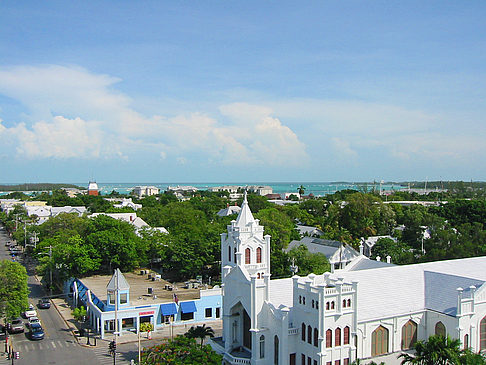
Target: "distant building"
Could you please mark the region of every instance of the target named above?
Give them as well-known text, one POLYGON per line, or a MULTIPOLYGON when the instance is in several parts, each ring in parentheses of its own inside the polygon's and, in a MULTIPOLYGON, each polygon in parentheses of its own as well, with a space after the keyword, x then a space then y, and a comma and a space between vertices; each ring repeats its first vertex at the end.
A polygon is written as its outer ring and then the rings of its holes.
POLYGON ((141 198, 144 196, 150 196, 159 194, 159 188, 158 188, 154 186, 136 186, 133 190, 133 194, 139 198, 141 198))
POLYGON ((298 230, 301 237, 307 236, 311 237, 315 237, 318 238, 324 234, 324 232, 318 228, 316 227, 301 225, 297 225, 297 230, 298 230))
POLYGON ((227 216, 239 213, 241 209, 239 206, 235 205, 230 205, 228 204, 226 208, 220 210, 217 214, 219 216, 227 216))
POLYGON ((137 210, 142 208, 142 204, 138 204, 133 202, 131 198, 123 198, 120 200, 118 200, 118 203, 113 205, 114 208, 130 208, 134 210, 137 210))
POLYGON ((97 196, 99 195, 99 191, 98 186, 96 182, 91 181, 89 182, 88 191, 88 195, 97 196))
POLYGON ((363 246, 363 254, 368 257, 370 257, 372 253, 372 249, 379 239, 383 238, 387 238, 392 240, 397 243, 397 239, 389 235, 383 235, 381 236, 371 236, 365 239, 366 238, 361 238, 361 243, 363 246))
POLYGON ((325 255, 331 265, 331 270, 343 269, 355 259, 359 256, 359 253, 350 246, 344 243, 338 241, 328 240, 312 237, 304 237, 299 241, 295 240, 291 241, 285 251, 288 252, 293 248, 301 245, 305 245, 310 253, 321 253, 325 255))
POLYGON ((165 227, 152 227, 147 224, 142 218, 138 217, 136 213, 93 213, 88 217, 96 217, 100 215, 105 215, 115 219, 127 222, 134 226, 137 234, 139 234, 139 231, 145 228, 147 229, 151 229, 159 231, 163 233, 168 233, 165 227))
POLYGON ((247 190, 254 193, 264 196, 268 194, 272 194, 273 192, 273 191, 272 187, 268 186, 264 186, 252 185, 247 187, 247 190))

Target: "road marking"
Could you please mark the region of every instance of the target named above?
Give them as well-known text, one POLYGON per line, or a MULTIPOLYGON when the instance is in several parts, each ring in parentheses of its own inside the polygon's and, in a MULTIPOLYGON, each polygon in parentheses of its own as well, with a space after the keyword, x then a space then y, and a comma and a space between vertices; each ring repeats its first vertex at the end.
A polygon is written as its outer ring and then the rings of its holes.
POLYGON ((51 343, 54 349, 56 348, 56 346, 54 342, 51 343))
POLYGON ((40 342, 39 344, 39 349, 42 350, 43 348, 42 344, 40 342))

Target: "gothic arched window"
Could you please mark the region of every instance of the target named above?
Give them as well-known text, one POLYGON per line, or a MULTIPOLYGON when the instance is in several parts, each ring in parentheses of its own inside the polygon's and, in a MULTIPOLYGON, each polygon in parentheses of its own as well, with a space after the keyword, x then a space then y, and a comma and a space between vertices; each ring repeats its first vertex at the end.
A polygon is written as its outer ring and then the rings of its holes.
POLYGON ((231 262, 231 246, 228 246, 228 261, 231 262))
POLYGON ((304 341, 305 341, 306 337, 306 327, 305 323, 302 323, 301 334, 301 340, 304 341))
POLYGON ((379 326, 372 334, 372 349, 371 354, 373 357, 388 353, 388 330, 382 326, 379 326))
POLYGON ((314 328, 314 346, 317 347, 318 347, 318 329, 316 328, 314 328))
POLYGON ((332 330, 330 329, 329 328, 326 332, 326 348, 331 348, 332 346, 332 330))
POLYGON ((349 344, 350 334, 350 330, 349 326, 346 326, 344 329, 343 339, 343 343, 344 345, 348 345, 349 344))
POLYGON ((446 336, 446 329, 444 325, 441 321, 440 321, 436 323, 435 328, 435 335, 440 335, 444 337, 446 336))
POLYGON ((486 316, 481 320, 480 325, 480 348, 481 351, 486 350, 486 316))
POLYGON ((341 346, 341 330, 340 328, 336 328, 335 333, 335 346, 341 346))
POLYGON ((262 335, 261 334, 259 343, 260 347, 259 345, 260 349, 259 347, 260 353, 260 359, 264 358, 265 339, 264 335, 262 335))
POLYGON ((261 247, 258 247, 256 251, 256 261, 257 263, 261 263, 262 261, 262 251, 261 247))
POLYGON ((414 321, 410 320, 402 326, 402 350, 406 350, 411 348, 413 344, 417 343, 417 325, 414 321))
POLYGON ((246 248, 245 251, 245 264, 250 264, 251 260, 251 256, 250 258, 251 252, 249 248, 246 248))
POLYGON ((274 365, 278 365, 279 363, 279 340, 278 336, 275 336, 274 339, 274 365))
POLYGON ((312 344, 312 327, 309 325, 307 329, 307 342, 310 344, 312 344))
POLYGON ((235 246, 234 251, 234 256, 233 254, 234 263, 236 263, 236 254, 237 250, 235 246))

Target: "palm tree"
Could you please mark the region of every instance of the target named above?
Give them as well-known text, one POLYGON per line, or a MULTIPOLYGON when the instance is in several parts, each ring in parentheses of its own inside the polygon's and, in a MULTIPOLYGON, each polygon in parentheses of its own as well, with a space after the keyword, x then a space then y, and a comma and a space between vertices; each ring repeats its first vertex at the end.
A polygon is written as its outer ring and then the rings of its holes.
POLYGON ((430 336, 427 341, 417 341, 412 347, 415 351, 414 355, 404 353, 399 356, 399 358, 403 358, 401 364, 439 365, 459 364, 461 355, 460 344, 460 340, 456 339, 452 339, 448 336, 446 337, 439 335, 430 336))
POLYGON ((299 195, 302 195, 300 196, 304 195, 306 189, 303 185, 299 185, 301 186, 297 188, 299 195))
POLYGON ((210 327, 206 327, 205 323, 201 326, 197 326, 197 327, 192 326, 185 334, 186 337, 191 338, 199 338, 201 341, 201 348, 203 345, 204 339, 209 336, 210 337, 214 337, 214 330, 210 327))

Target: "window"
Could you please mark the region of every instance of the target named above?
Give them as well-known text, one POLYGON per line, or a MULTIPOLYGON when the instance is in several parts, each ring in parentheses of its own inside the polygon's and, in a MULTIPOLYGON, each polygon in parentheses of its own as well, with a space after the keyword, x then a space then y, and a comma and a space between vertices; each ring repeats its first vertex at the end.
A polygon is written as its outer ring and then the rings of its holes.
POLYGON ((265 355, 264 353, 265 345, 265 339, 264 335, 261 335, 259 341, 259 345, 260 359, 263 359, 265 355))
POLYGON ((278 336, 275 336, 274 339, 274 365, 279 365, 279 341, 278 336))
POLYGON ((414 321, 410 320, 402 326, 402 350, 406 350, 411 348, 413 344, 417 343, 417 325, 414 321))
POLYGON ((128 301, 128 294, 126 293, 121 293, 120 296, 120 304, 126 304, 128 301))
POLYGON ((439 321, 439 322, 436 323, 435 328, 435 335, 440 335, 444 337, 446 336, 446 329, 443 323, 439 321))
POLYGON ((317 347, 318 347, 318 329, 316 328, 314 328, 314 346, 317 347))
POLYGON ((326 348, 331 348, 332 346, 332 330, 330 329, 329 328, 326 332, 326 348))
POLYGON ((212 308, 205 308, 205 316, 206 318, 211 317, 212 317, 212 308))
POLYGON ((108 295, 109 299, 109 304, 110 304, 114 305, 115 303, 115 294, 113 293, 111 293, 108 295))
POLYGON ((301 365, 307 365, 305 364, 306 358, 307 357, 303 354, 301 354, 301 365))
POLYGON ((331 310, 335 309, 335 302, 333 301, 331 301, 331 310))
POLYGON ((329 361, 325 364, 328 365, 332 365, 332 363, 333 362, 329 361))
POLYGON ((260 273, 257 273, 257 279, 260 279, 260 273))
POLYGON ((351 307, 351 299, 348 299, 347 302, 347 307, 351 307))
POLYGON ((301 304, 305 305, 305 296, 302 297, 302 301, 303 303, 301 304))
POLYGON ((342 307, 345 308, 346 308, 346 299, 343 299, 342 303, 342 307))
POLYGON ((261 247, 258 247, 256 251, 256 261, 257 263, 261 263, 262 261, 262 251, 261 247))
POLYGON ((290 365, 296 365, 296 353, 292 353, 291 355, 290 353, 290 365))
POLYGON ((311 304, 312 308, 314 308, 314 303, 315 303, 313 299, 311 304))
POLYGON ((251 252, 249 248, 246 248, 245 251, 245 264, 250 264, 251 260, 250 256, 251 252))
POLYGON ((388 352, 388 330, 382 326, 379 326, 372 334, 372 348, 371 355, 374 356, 378 356, 384 354, 388 352))
POLYGON ((232 325, 232 333, 233 343, 236 343, 238 339, 237 338, 238 329, 238 325, 237 321, 234 321, 232 325))
POLYGON ((228 246, 228 261, 231 262, 231 246, 228 246))
POLYGON ((220 307, 217 307, 215 311, 216 313, 216 318, 220 318, 220 307))
POLYGON ((234 253, 233 258, 235 264, 236 262, 236 253, 237 251, 235 246, 234 251, 234 253))
POLYGON ((336 328, 335 333, 335 346, 341 346, 341 330, 340 328, 336 328))
POLYGON ((307 357, 307 365, 312 365, 312 359, 309 357, 307 357))
POLYGON ((309 325, 307 328, 307 342, 310 344, 312 344, 312 327, 309 325))
POLYGON ((343 343, 344 345, 348 345, 349 343, 350 328, 347 325, 344 329, 343 343))
POLYGON ((190 313, 181 313, 181 320, 193 320, 194 318, 194 313, 192 312, 190 313))
POLYGON ((340 360, 335 360, 335 365, 340 365, 340 360))
POLYGON ((469 347, 469 336, 467 333, 464 337, 464 341, 463 346, 464 344, 464 350, 468 349, 469 347))
POLYGON ((330 303, 328 302, 326 302, 326 310, 329 310, 330 308, 330 303))
POLYGON ((306 337, 306 327, 305 323, 302 323, 301 334, 301 340, 304 341, 305 341, 306 337))
POLYGON ((350 359, 348 358, 347 358, 343 360, 343 365, 349 365, 349 363, 350 359))
POLYGON ((486 317, 485 317, 481 320, 480 325, 480 349, 481 351, 486 349, 486 317))
POLYGON ((313 365, 318 365, 317 360, 314 360, 313 363, 313 365))
POLYGON ((302 297, 303 296, 299 295, 299 304, 302 304, 302 297))
POLYGON ((316 309, 319 309, 319 303, 320 302, 316 301, 316 309))

